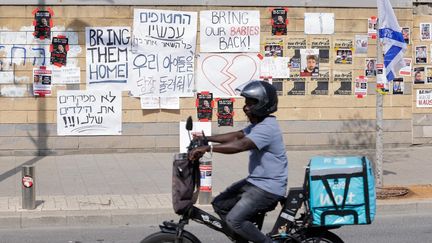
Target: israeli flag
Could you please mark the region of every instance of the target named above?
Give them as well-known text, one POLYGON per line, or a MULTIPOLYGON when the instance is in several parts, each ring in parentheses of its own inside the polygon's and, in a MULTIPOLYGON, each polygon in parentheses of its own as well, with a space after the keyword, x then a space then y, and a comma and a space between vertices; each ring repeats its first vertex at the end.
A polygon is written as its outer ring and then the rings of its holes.
POLYGON ((404 54, 407 48, 407 46, 403 38, 402 32, 395 15, 393 9, 389 0, 377 0, 377 3, 380 27, 379 28, 379 36, 380 40, 383 45, 384 57, 384 64, 386 72, 386 77, 388 82, 393 80, 395 76, 399 74, 399 70, 404 67, 405 67, 405 63, 403 59, 404 54))

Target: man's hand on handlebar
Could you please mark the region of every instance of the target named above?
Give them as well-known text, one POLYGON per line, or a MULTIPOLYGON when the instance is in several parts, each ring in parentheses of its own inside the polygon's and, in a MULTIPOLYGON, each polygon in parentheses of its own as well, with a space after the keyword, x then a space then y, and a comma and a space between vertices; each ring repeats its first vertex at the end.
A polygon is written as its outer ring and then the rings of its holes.
POLYGON ((202 146, 192 149, 189 153, 189 160, 191 160, 191 161, 200 159, 208 150, 209 148, 209 146, 202 146))

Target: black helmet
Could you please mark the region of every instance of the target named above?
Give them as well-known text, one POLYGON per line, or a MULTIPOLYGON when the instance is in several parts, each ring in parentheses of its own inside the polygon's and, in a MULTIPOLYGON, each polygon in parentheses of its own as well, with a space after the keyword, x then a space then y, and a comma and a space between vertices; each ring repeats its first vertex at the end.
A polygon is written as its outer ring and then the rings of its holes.
POLYGON ((251 113, 256 116, 261 117, 266 116, 272 113, 277 111, 278 98, 276 90, 273 85, 267 82, 263 81, 252 81, 245 85, 240 94, 242 96, 246 98, 257 100, 258 103, 251 108, 251 113))

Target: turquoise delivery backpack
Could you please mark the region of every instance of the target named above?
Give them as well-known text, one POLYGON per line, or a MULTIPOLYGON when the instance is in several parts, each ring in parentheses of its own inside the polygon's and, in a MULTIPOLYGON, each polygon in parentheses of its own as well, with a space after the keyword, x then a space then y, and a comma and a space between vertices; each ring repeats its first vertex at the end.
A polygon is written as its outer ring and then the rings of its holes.
POLYGON ((366 157, 355 156, 349 157, 324 157, 318 156, 312 158, 310 162, 306 180, 309 197, 309 206, 312 217, 312 224, 316 226, 329 226, 346 225, 369 224, 374 220, 376 208, 376 196, 373 171, 369 161, 366 157))

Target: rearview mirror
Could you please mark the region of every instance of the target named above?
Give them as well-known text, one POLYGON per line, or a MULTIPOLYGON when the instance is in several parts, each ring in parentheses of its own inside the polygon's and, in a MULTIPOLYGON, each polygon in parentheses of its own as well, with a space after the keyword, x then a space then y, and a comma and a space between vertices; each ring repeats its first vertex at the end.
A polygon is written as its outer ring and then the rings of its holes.
POLYGON ((191 131, 193 128, 193 123, 192 118, 190 115, 187 119, 186 124, 186 130, 191 131))

